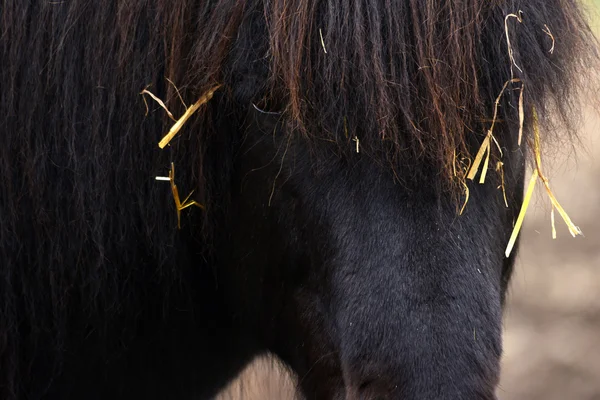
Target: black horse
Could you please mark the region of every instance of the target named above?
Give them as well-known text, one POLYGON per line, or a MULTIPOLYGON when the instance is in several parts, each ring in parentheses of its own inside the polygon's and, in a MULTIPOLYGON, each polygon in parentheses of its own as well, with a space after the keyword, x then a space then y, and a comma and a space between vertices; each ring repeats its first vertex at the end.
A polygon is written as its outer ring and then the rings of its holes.
POLYGON ((265 0, 72 0, 66 1, 3 0, 0 9, 0 399, 210 399, 257 354, 275 352, 300 378, 300 391, 309 399, 493 399, 500 369, 502 305, 514 259, 503 255, 519 210, 534 106, 540 116, 571 117, 574 106, 568 99, 593 42, 576 0, 265 0), (195 112, 163 150, 156 145, 173 124, 156 102, 139 94, 146 88, 165 101, 177 120, 196 100, 215 87, 214 97, 195 112), (485 184, 472 183, 465 174, 493 122, 495 143, 485 184), (169 175, 181 198, 199 205, 176 211, 171 185, 154 178, 169 175), (520 110, 525 112, 525 137, 519 146, 520 110), (507 84, 494 119, 495 99, 507 84))

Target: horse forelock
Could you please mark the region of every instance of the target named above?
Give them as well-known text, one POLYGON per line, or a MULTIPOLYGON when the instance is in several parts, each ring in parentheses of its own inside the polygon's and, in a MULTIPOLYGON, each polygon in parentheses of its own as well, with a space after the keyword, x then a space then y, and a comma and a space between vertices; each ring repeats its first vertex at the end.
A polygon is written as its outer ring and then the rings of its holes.
MULTIPOLYGON (((349 150, 358 138, 365 152, 378 153, 392 164, 433 164, 450 182, 456 174, 456 156, 473 159, 494 118, 495 102, 506 82, 516 79, 500 98, 496 136, 501 147, 512 148, 514 132, 518 131, 520 90, 523 86, 523 107, 527 129, 534 108, 548 121, 560 122, 564 135, 574 132, 571 122, 576 120, 575 94, 582 81, 577 75, 595 56, 590 51, 595 43, 576 0, 553 0, 542 2, 497 1, 491 2, 478 0, 454 1, 403 0, 399 1, 357 0, 350 1, 280 0, 261 2, 221 0, 201 17, 204 37, 199 38, 195 55, 201 86, 208 88, 213 80, 239 85, 239 76, 254 72, 255 91, 242 100, 276 105, 272 111, 282 112, 292 131, 299 131, 306 137, 326 138, 349 150), (222 55, 233 48, 229 58, 222 55)), ((553 141, 549 134, 544 141, 553 141)))

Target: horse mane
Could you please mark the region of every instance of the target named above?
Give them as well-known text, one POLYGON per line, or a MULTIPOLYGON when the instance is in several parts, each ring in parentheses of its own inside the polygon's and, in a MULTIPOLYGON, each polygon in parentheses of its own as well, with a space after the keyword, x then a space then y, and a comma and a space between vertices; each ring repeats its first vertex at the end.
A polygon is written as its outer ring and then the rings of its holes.
MULTIPOLYGON (((364 152, 388 158, 391 166, 432 164, 451 181, 456 174, 456 154, 472 159, 493 120, 495 101, 507 81, 517 78, 520 84, 511 84, 503 96, 497 120, 507 122, 515 130, 514 122, 518 122, 520 86, 524 87, 523 110, 530 122, 533 108, 547 122, 557 122, 566 134, 573 133, 577 112, 575 93, 582 88, 579 74, 597 56, 592 50, 596 44, 577 0, 522 1, 442 0, 402 0, 394 1, 362 0, 323 2, 315 0, 274 0, 262 2, 220 0, 204 10, 200 19, 203 29, 194 53, 196 70, 200 76, 198 87, 207 88, 215 81, 224 81, 234 90, 243 91, 242 102, 251 101, 282 113, 290 131, 300 132, 304 136, 334 141, 346 149, 352 149, 352 139, 359 138, 364 152), (240 88, 240 79, 252 74, 254 91, 240 88)), ((511 148, 512 140, 507 136, 500 146, 511 148)))
MULTIPOLYGON (((181 232, 177 231, 169 188, 153 180, 156 175, 166 175, 171 160, 178 166, 178 182, 211 210, 219 209, 224 183, 217 177, 230 166, 224 154, 212 154, 208 144, 221 140, 219 121, 251 106, 280 114, 289 134, 299 134, 317 146, 321 139, 337 143, 341 152, 354 156, 354 137, 360 140, 361 152, 412 172, 425 167, 439 172, 441 181, 451 181, 456 154, 472 158, 490 125, 495 100, 512 71, 525 85, 525 110, 569 121, 575 113, 571 95, 580 87, 577 75, 593 57, 594 42, 577 0, 349 0, 345 1, 289 0, 136 0, 105 2, 83 0, 57 1, 4 1, 0 10, 0 125, 3 129, 0 163, 0 399, 17 398, 24 379, 53 379, 33 373, 34 360, 55 360, 58 372, 64 343, 85 334, 92 324, 95 332, 112 329, 127 331, 124 321, 134 325, 139 307, 149 298, 167 303, 171 292, 182 292, 180 265, 191 256, 189 247, 200 247, 211 237, 199 225, 210 226, 210 214, 192 210, 181 232), (157 96, 164 99, 175 116, 185 112, 175 89, 165 78, 171 79, 188 104, 219 83, 222 88, 163 152, 156 145, 172 123, 157 106, 147 114, 140 93, 148 84, 157 96), (510 61, 505 33, 505 16, 521 11, 523 22, 509 21, 509 35, 516 66, 510 61)), ((513 147, 518 126, 518 91, 508 90, 497 118, 514 129, 496 138, 502 146, 513 147)))

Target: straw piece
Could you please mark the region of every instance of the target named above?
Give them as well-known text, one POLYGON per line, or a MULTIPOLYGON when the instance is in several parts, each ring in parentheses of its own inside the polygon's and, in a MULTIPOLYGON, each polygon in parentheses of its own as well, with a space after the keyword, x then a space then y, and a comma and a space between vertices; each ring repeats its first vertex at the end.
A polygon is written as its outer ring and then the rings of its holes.
MULTIPOLYGON (((487 155, 484 165, 485 170, 482 173, 482 179, 479 180, 482 185, 485 181, 485 178, 487 171, 491 149, 489 149, 490 145, 490 140, 494 142, 501 156, 504 156, 501 147, 493 134, 494 129, 497 121, 499 105, 501 99, 509 84, 522 82, 519 78, 514 78, 505 82, 501 91, 495 100, 494 111, 492 122, 486 137, 482 143, 474 161, 473 162, 467 176, 467 179, 474 180, 479 168, 484 155, 487 155)), ((523 117, 524 119, 524 112, 523 117)))
POLYGON ((178 224, 178 229, 181 229, 180 223, 181 217, 181 210, 185 209, 192 206, 195 206, 204 210, 205 208, 203 205, 193 200, 189 201, 189 199, 193 193, 193 191, 181 202, 177 187, 175 183, 175 174, 174 163, 171 163, 171 167, 168 178, 166 177, 156 177, 156 180, 165 181, 170 181, 172 193, 176 208, 178 224))
POLYGON ((513 65, 521 72, 523 72, 521 68, 517 65, 515 60, 508 29, 508 18, 516 18, 519 23, 522 23, 522 12, 523 11, 519 10, 518 14, 508 14, 505 18, 505 31, 509 56, 511 64, 511 78, 515 77, 514 76, 513 71, 513 65))
POLYGON ((173 87, 175 90, 181 102, 187 110, 187 108, 188 108, 182 97, 180 92, 176 85, 175 85, 173 81, 172 82, 169 78, 165 78, 173 87))
POLYGON ((360 153, 360 138, 359 140, 358 136, 356 136, 351 140, 355 142, 356 142, 356 153, 360 153))
POLYGON ((488 130, 488 134, 485 138, 471 166, 468 174, 466 179, 474 180, 477 173, 482 160, 484 156, 489 148, 490 144, 490 133, 488 130))
POLYGON ((500 160, 497 164, 496 171, 499 171, 501 176, 501 184, 499 188, 501 188, 503 193, 503 197, 505 204, 506 208, 510 207, 508 205, 505 187, 504 170, 504 165, 500 160))
POLYGON ((466 207, 469 200, 470 194, 469 188, 468 187, 465 181, 461 181, 461 182, 465 190, 465 199, 463 204, 459 213, 459 215, 462 215, 466 207))
POLYGON ((579 235, 583 235, 583 234, 579 227, 574 224, 566 212, 559 203, 551 191, 548 181, 545 177, 540 177, 542 180, 549 196, 553 207, 557 210, 567 226, 571 235, 575 237, 579 235))
POLYGON ((493 118, 492 120, 492 124, 489 131, 493 132, 493 130, 497 121, 497 118, 499 106, 500 101, 507 88, 509 84, 514 83, 522 83, 521 79, 517 78, 511 78, 511 79, 505 82, 502 89, 497 97, 495 101, 493 118))
POLYGON ((319 29, 320 38, 322 47, 325 54, 327 54, 327 52, 323 36, 322 31, 323 30, 319 29))
POLYGON ((456 163, 457 163, 456 150, 457 149, 453 149, 453 176, 456 177, 457 177, 456 163))
POLYGON ((574 224, 566 212, 562 207, 554 195, 550 188, 549 181, 542 172, 541 161, 540 134, 538 116, 535 108, 534 107, 532 111, 533 117, 534 143, 533 147, 535 155, 536 166, 539 176, 543 183, 553 206, 559 213, 568 227, 569 231, 573 237, 583 234, 579 227, 574 224))
POLYGON ((508 259, 511 253, 522 226, 523 221, 530 203, 533 192, 538 179, 538 170, 534 170, 527 189, 520 212, 515 225, 512 232, 509 242, 505 251, 505 255, 508 259))
POLYGON ((551 201, 552 208, 551 212, 552 234, 554 240, 556 237, 556 231, 554 210, 556 209, 559 213, 568 227, 569 231, 573 237, 583 234, 579 227, 575 225, 557 200, 550 188, 549 182, 542 172, 541 156, 540 135, 539 122, 536 110, 534 107, 532 110, 533 120, 533 128, 534 134, 533 143, 529 142, 530 146, 534 153, 536 165, 528 187, 518 219, 513 231, 505 253, 506 257, 509 257, 518 235, 525 215, 530 202, 534 187, 538 179, 541 180, 551 201))
POLYGON ((193 105, 189 107, 186 111, 175 123, 168 132, 159 143, 159 146, 162 150, 169 143, 187 121, 200 107, 208 102, 213 96, 216 90, 220 88, 221 85, 217 85, 208 91, 202 96, 193 105))
POLYGON ((470 196, 470 191, 466 182, 465 176, 470 169, 471 165, 471 159, 467 157, 462 156, 461 158, 457 157, 456 150, 453 150, 453 176, 458 179, 458 180, 463 187, 465 195, 465 199, 462 206, 458 211, 459 215, 462 215, 468 203, 470 196))
POLYGON ((518 145, 520 146, 522 141, 524 126, 525 113, 524 110, 524 88, 525 84, 526 83, 522 82, 519 98, 518 113, 519 111, 519 126, 518 145))
POLYGON ((552 41, 552 45, 550 50, 549 51, 550 55, 554 53, 555 45, 555 38, 551 31, 550 32, 550 28, 545 23, 544 27, 543 32, 550 37, 552 41))
POLYGON ((490 156, 491 151, 490 146, 487 146, 486 158, 485 159, 481 174, 479 183, 484 185, 487 172, 489 164, 490 156))
MULTIPOLYGON (((139 93, 142 95, 146 94, 148 95, 154 100, 166 111, 168 115, 172 120, 176 121, 176 120, 173 115, 166 106, 164 102, 151 92, 146 89, 139 93)), ((148 106, 144 97, 144 101, 146 105, 146 109, 148 113, 148 106)))
POLYGON ((503 152, 499 143, 494 135, 491 135, 491 138, 496 146, 499 152, 501 157, 503 157, 503 152))

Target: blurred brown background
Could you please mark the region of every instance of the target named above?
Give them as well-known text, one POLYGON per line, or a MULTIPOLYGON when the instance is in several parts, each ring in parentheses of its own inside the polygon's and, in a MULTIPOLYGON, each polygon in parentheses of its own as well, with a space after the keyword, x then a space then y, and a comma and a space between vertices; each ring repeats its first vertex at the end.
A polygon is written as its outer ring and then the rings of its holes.
MULTIPOLYGON (((590 108, 585 114, 582 132, 582 143, 574 154, 571 148, 558 149, 563 152, 545 156, 545 168, 554 193, 571 218, 582 230, 585 237, 572 238, 557 214, 558 240, 551 240, 550 209, 547 197, 540 184, 528 212, 522 234, 521 248, 512 282, 505 314, 503 374, 498 393, 499 400, 600 400, 600 117, 590 108)), ((247 368, 240 378, 219 396, 219 400, 294 400, 294 380, 279 367, 276 360, 262 359, 247 368)), ((600 19, 595 19, 593 25, 600 28, 600 19)), ((600 0, 594 0, 593 8, 600 0)))

